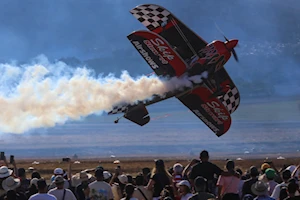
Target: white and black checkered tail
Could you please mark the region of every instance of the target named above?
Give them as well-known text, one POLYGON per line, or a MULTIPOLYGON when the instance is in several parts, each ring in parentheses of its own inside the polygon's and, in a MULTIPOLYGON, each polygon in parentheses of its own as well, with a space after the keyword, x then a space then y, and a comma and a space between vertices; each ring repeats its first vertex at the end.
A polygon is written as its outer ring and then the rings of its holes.
POLYGON ((169 17, 171 13, 169 11, 162 7, 157 5, 151 4, 143 4, 145 5, 140 5, 130 10, 130 13, 136 18, 146 27, 151 31, 158 27, 163 26, 164 23, 169 22, 167 21, 171 19, 169 17))
POLYGON ((125 113, 127 111, 128 107, 128 105, 120 105, 113 107, 113 108, 109 113, 108 111, 108 115, 121 113, 125 113))
POLYGON ((237 108, 239 105, 240 101, 240 97, 238 89, 236 87, 232 87, 234 88, 229 89, 224 96, 220 97, 219 99, 227 109, 230 114, 234 112, 237 108))

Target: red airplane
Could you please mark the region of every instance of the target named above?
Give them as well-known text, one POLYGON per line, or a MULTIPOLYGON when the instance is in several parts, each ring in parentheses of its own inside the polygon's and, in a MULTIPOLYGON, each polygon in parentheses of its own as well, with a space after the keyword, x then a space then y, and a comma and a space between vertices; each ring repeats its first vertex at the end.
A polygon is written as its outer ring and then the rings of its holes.
MULTIPOLYGON (((180 77, 185 76, 192 78, 193 87, 181 89, 180 91, 170 91, 163 96, 155 95, 149 100, 142 100, 134 104, 126 104, 116 105, 108 114, 124 113, 123 117, 142 126, 148 123, 150 120, 146 106, 172 97, 176 97, 186 106, 214 132, 217 136, 221 136, 229 130, 231 123, 231 119, 230 114, 236 110, 240 102, 240 96, 237 88, 226 71, 224 65, 230 58, 232 53, 237 62, 238 58, 234 49, 239 40, 228 40, 224 35, 225 42, 216 40, 209 44, 196 34, 183 23, 179 20, 168 10, 158 5, 150 4, 144 4, 136 7, 131 10, 131 14, 141 22, 148 30, 144 30, 136 31, 127 36, 127 37, 133 45, 158 76, 167 77, 180 77)), ((118 123, 119 117, 114 123, 118 123)))

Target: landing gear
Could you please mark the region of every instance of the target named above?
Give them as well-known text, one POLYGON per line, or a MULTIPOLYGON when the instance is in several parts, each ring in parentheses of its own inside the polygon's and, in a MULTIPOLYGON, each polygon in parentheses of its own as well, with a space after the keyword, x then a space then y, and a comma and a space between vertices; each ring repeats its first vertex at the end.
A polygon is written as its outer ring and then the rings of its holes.
POLYGON ((117 118, 114 122, 114 123, 118 123, 120 119, 124 117, 124 116, 117 118))

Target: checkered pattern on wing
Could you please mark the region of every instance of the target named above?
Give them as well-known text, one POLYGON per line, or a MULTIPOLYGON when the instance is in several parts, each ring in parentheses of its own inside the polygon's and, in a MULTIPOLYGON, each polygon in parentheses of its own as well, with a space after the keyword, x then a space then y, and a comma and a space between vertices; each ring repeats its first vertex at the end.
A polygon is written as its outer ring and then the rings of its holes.
POLYGON ((126 105, 117 105, 119 106, 115 106, 108 114, 112 114, 123 113, 127 111, 128 106, 126 105))
POLYGON ((235 86, 234 88, 229 89, 224 96, 220 97, 220 102, 221 100, 223 104, 227 109, 230 114, 234 112, 238 106, 240 101, 240 98, 238 90, 235 86))
POLYGON ((160 26, 164 26, 161 24, 166 23, 169 18, 168 17, 170 14, 170 12, 163 8, 157 5, 145 4, 146 5, 141 5, 134 8, 130 11, 133 15, 136 18, 146 27, 151 31, 160 26))

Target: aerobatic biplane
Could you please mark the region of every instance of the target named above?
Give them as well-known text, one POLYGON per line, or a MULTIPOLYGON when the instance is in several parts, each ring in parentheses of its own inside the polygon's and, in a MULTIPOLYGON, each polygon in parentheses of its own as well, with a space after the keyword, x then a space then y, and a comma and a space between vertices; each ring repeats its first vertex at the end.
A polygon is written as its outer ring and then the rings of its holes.
MULTIPOLYGON (((150 4, 144 4, 134 8, 129 12, 142 23, 148 30, 143 30, 135 31, 129 35, 127 37, 133 45, 158 76, 169 77, 175 77, 201 75, 202 82, 198 83, 193 83, 193 87, 180 92, 176 91, 170 91, 163 96, 154 95, 150 100, 142 100, 137 103, 128 105, 116 105, 108 114, 124 113, 123 117, 133 122, 142 126, 148 123, 150 120, 146 106, 172 97, 176 97, 200 119, 219 137, 229 130, 231 123, 231 114, 238 108, 240 101, 240 96, 237 88, 226 71, 224 65, 229 59, 232 53, 236 61, 239 61, 233 47, 237 46, 238 40, 229 40, 224 36, 226 41, 214 41, 209 44, 191 30, 168 10, 158 5, 150 4)), ((118 123, 119 117, 114 123, 118 123)))

